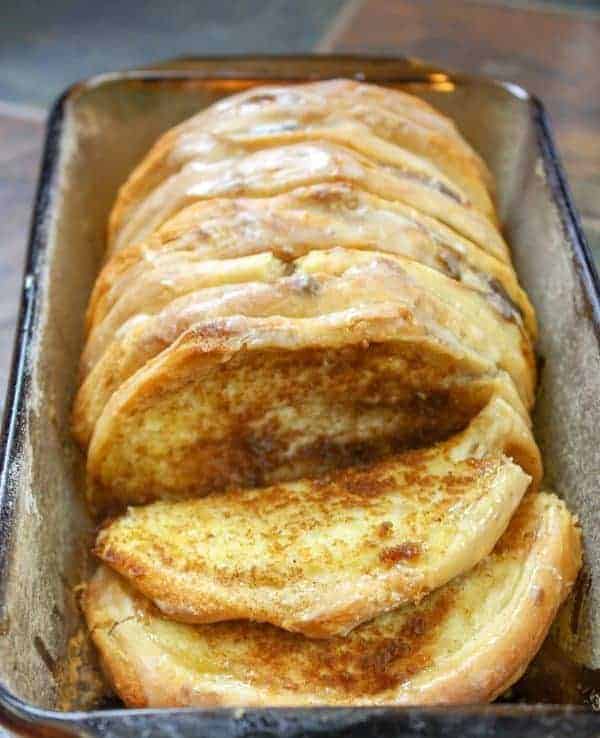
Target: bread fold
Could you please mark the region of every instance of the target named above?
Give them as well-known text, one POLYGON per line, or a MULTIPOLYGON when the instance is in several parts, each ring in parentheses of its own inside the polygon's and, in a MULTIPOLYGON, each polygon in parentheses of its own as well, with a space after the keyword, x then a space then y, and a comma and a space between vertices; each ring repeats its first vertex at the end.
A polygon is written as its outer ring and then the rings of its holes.
POLYGON ((360 626, 347 635, 317 640, 273 627, 244 621, 194 626, 167 619, 147 599, 111 570, 102 566, 90 584, 85 599, 85 610, 92 637, 100 650, 108 676, 127 704, 134 707, 356 705, 388 705, 469 704, 493 700, 519 677, 540 646, 559 607, 575 580, 581 557, 579 534, 563 503, 551 494, 528 495, 494 550, 465 575, 436 590, 417 605, 405 605, 360 626))
POLYGON ((451 121, 423 101, 402 91, 342 79, 303 84, 255 87, 218 102, 164 134, 121 187, 109 220, 107 257, 90 297, 72 432, 86 454, 88 503, 101 522, 94 549, 101 566, 87 587, 83 609, 106 674, 126 705, 133 707, 462 704, 492 700, 519 678, 539 647, 581 564, 580 531, 558 496, 539 491, 544 471, 529 419, 536 393, 536 315, 517 278, 495 211, 492 174, 451 121))

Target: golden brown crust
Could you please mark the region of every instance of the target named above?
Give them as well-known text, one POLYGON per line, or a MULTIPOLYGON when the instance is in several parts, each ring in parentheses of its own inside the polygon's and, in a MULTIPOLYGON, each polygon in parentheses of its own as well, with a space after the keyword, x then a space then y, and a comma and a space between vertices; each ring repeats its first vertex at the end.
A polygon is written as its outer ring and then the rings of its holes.
MULTIPOLYGON (((207 499, 177 504, 160 503, 143 508, 133 508, 100 531, 94 552, 147 596, 169 617, 185 622, 211 622, 240 619, 268 622, 316 638, 346 633, 360 623, 407 601, 415 601, 478 563, 494 547, 532 479, 504 455, 505 450, 522 448, 519 459, 538 453, 526 422, 502 400, 494 399, 462 433, 434 447, 413 451, 366 466, 335 472, 326 477, 253 490, 233 490, 207 499)), ((539 482, 539 463, 527 469, 539 482)))
MULTIPOLYGON (((321 473, 336 464, 345 465, 406 447, 434 441, 464 427, 494 393, 499 375, 493 363, 463 345, 413 307, 385 303, 307 319, 231 317, 198 324, 116 389, 96 424, 88 454, 88 472, 99 484, 90 491, 100 507, 104 500, 124 504, 153 500, 163 495, 182 498, 233 485, 252 486, 321 473)), ((507 390, 515 408, 514 390, 507 390)))
POLYGON ((127 684, 123 696, 135 695, 131 706, 264 705, 342 704, 351 705, 403 704, 464 704, 492 700, 518 678, 539 647, 558 608, 571 588, 581 563, 580 533, 562 503, 551 494, 528 495, 496 549, 468 574, 438 590, 417 605, 406 606, 355 629, 346 637, 315 641, 271 627, 240 622, 201 626, 180 625, 163 619, 142 596, 134 593, 121 579, 102 568, 90 585, 85 605, 87 620, 114 683, 127 684))
MULTIPOLYGON (((154 316, 151 307, 121 326, 111 343, 110 326, 101 325, 90 335, 82 360, 82 385, 75 403, 74 424, 76 434, 83 446, 88 443, 96 422, 111 396, 127 380, 187 331, 220 317, 239 315, 250 317, 282 316, 294 319, 333 315, 360 305, 396 303, 437 323, 441 331, 447 330, 469 349, 476 351, 512 376, 524 402, 530 406, 535 384, 535 361, 529 337, 518 324, 501 316, 481 294, 427 267, 402 257, 347 249, 334 249, 311 253, 287 266, 270 255, 240 259, 215 263, 215 269, 190 278, 197 286, 199 278, 216 284, 237 272, 236 279, 253 270, 254 281, 198 290, 174 299, 154 316), (476 325, 470 318, 474 313, 479 317, 476 325)), ((138 278, 134 283, 136 299, 140 299, 143 286, 138 278)), ((159 308, 153 289, 147 298, 159 308)), ((166 274, 161 269, 156 276, 160 280, 166 274)))
MULTIPOLYGON (((571 590, 581 567, 581 532, 563 504, 558 508, 553 500, 544 499, 543 503, 547 508, 545 524, 539 527, 534 539, 535 577, 528 588, 528 598, 534 602, 533 615, 530 603, 522 602, 522 608, 512 609, 510 624, 511 629, 510 638, 505 638, 502 649, 498 655, 502 668, 498 668, 495 657, 481 655, 463 666, 464 674, 470 673, 471 677, 448 693, 448 701, 480 702, 485 694, 487 699, 495 699, 520 677, 544 640, 560 606, 571 590)), ((510 545, 510 535, 501 542, 500 548, 510 545)), ((514 527, 524 523, 517 514, 514 527)), ((525 507, 521 515, 527 513, 525 507)))
POLYGON ((561 501, 537 491, 543 471, 529 416, 535 393, 535 313, 517 281, 493 204, 491 176, 448 118, 406 93, 345 80, 249 89, 210 107, 164 135, 121 189, 109 223, 109 257, 90 297, 80 384, 73 413, 75 434, 88 451, 89 501, 102 514, 157 499, 160 503, 131 509, 99 531, 95 552, 126 579, 102 567, 90 583, 84 605, 90 631, 115 690, 129 706, 457 704, 492 700, 517 679, 538 648, 581 563, 579 533, 561 501))

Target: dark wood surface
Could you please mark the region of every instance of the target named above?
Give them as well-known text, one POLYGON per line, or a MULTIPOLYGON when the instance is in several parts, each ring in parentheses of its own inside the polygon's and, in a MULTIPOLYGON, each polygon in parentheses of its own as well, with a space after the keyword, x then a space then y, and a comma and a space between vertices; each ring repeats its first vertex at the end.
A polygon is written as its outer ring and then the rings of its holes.
MULTIPOLYGON (((550 110, 560 149, 589 241, 600 260, 600 14, 589 10, 557 9, 548 4, 538 3, 526 9, 514 4, 468 2, 464 0, 349 0, 333 20, 320 29, 319 51, 362 51, 412 55, 456 69, 490 75, 516 82, 539 96, 550 110)), ((4 396, 21 285, 22 268, 44 129, 44 111, 16 106, 0 101, 0 403, 4 396)))

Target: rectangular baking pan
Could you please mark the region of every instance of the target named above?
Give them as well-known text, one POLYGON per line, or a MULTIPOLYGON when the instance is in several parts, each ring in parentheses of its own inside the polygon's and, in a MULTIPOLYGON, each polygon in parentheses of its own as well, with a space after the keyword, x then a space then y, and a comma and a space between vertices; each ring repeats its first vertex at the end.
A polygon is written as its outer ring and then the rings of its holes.
POLYGON ((513 738, 600 735, 600 716, 591 709, 600 702, 600 522, 598 511, 600 400, 600 293, 597 275, 573 207, 542 105, 517 86, 460 75, 401 58, 303 56, 180 60, 157 68, 101 76, 72 87, 56 102, 50 118, 25 270, 22 303, 3 430, 0 475, 0 719, 12 730, 31 735, 178 736, 287 736, 509 736, 513 738), (115 708, 87 710, 89 686, 96 675, 93 653, 84 638, 74 590, 92 566, 87 553, 94 526, 81 499, 82 460, 69 435, 69 416, 76 380, 86 302, 103 257, 106 218, 118 186, 160 133, 222 96, 265 81, 288 82, 339 76, 352 77, 400 87, 425 98, 452 117, 489 164, 497 179, 499 209, 520 277, 538 311, 541 383, 535 418, 536 433, 544 454, 547 481, 563 495, 583 526, 586 564, 576 589, 533 668, 502 704, 456 708, 288 709, 127 711, 115 708))

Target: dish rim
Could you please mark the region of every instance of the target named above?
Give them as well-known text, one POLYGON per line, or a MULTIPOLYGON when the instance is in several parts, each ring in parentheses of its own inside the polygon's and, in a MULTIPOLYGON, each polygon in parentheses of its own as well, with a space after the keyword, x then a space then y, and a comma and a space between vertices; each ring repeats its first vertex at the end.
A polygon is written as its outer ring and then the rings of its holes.
MULTIPOLYGON (((31 377, 29 362, 30 350, 35 339, 36 308, 40 303, 42 284, 40 279, 47 247, 46 224, 52 212, 52 195, 62 149, 62 135, 69 102, 81 94, 113 82, 130 80, 144 83, 232 78, 243 79, 238 72, 245 65, 286 61, 327 65, 333 63, 394 65, 396 71, 389 79, 382 75, 375 82, 436 83, 432 75, 445 74, 451 82, 497 86, 529 106, 550 193, 560 218, 563 235, 571 251, 600 350, 600 279, 580 222, 554 140, 548 115, 539 98, 513 83, 449 71, 409 57, 356 54, 262 55, 182 57, 155 66, 97 75, 69 86, 54 102, 47 121, 43 154, 31 221, 16 330, 0 440, 0 617, 5 609, 5 590, 10 563, 15 504, 8 482, 11 465, 23 443, 23 423, 31 377), (184 67, 188 65, 214 65, 216 73, 207 74, 207 70, 184 67), (398 74, 398 66, 405 64, 406 76, 398 74)), ((297 708, 203 709, 194 708, 133 710, 124 708, 86 711, 64 711, 42 708, 17 697, 0 681, 0 720, 31 736, 46 727, 61 735, 87 734, 135 736, 151 725, 156 730, 179 721, 182 736, 192 735, 200 725, 188 717, 203 717, 203 726, 211 736, 249 735, 260 728, 276 735, 294 735, 298 730, 330 731, 343 728, 345 736, 366 736, 371 728, 374 735, 388 735, 384 726, 389 725, 390 735, 415 735, 437 726, 467 737, 486 727, 494 735, 514 735, 550 738, 552 728, 563 732, 576 729, 579 736, 596 735, 600 728, 600 715, 588 708, 572 705, 497 704, 466 707, 297 708)), ((253 80, 264 79, 264 83, 297 82, 304 78, 276 76, 273 69, 270 75, 246 77, 253 80)), ((328 73, 316 75, 315 79, 337 76, 328 73)))

